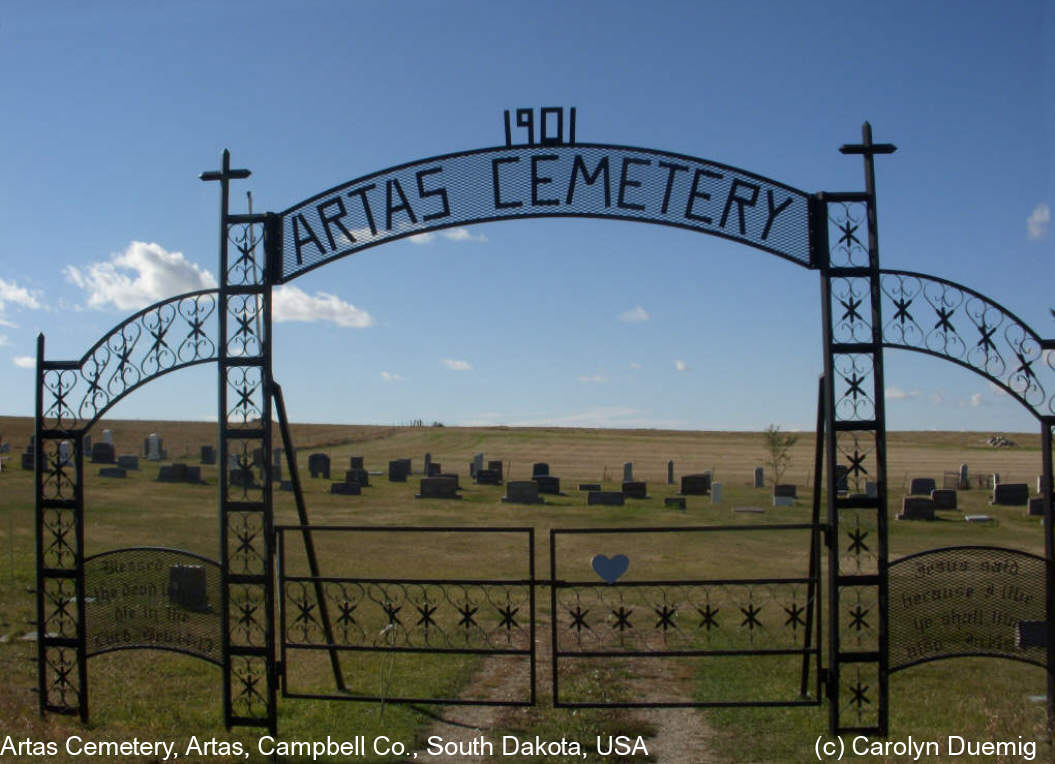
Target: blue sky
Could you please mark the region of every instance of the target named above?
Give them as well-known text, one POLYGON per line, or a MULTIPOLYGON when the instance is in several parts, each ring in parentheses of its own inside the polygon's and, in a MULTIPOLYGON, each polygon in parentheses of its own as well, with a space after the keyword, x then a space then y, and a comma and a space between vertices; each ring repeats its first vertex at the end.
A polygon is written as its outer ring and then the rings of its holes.
MULTIPOLYGON (((606 3, 205 3, 10 3, 0 16, 0 159, 0 414, 32 414, 35 336, 45 333, 48 359, 74 359, 136 308, 209 282, 217 275, 218 189, 196 175, 217 167, 224 147, 254 176, 233 186, 236 209, 251 189, 256 211, 280 210, 346 181, 408 161, 503 143, 502 110, 526 106, 576 106, 578 140, 654 148, 733 165, 806 191, 862 189, 861 162, 838 154, 840 144, 859 141, 862 120, 900 150, 877 161, 882 266, 930 273, 970 286, 1005 306, 1045 337, 1055 336, 1055 235, 1051 231, 1055 73, 1055 16, 1051 2, 606 3)), ((812 429, 822 353, 818 274, 766 253, 700 233, 620 221, 532 220, 484 224, 386 244, 329 264, 292 282, 275 314, 275 371, 293 420, 321 422, 547 425, 718 429, 812 429)), ((894 429, 1036 430, 1033 417, 982 378, 952 364, 905 351, 887 351, 888 425, 894 429)), ((215 418, 214 370, 206 367, 170 375, 129 396, 111 411, 115 418, 215 418)))

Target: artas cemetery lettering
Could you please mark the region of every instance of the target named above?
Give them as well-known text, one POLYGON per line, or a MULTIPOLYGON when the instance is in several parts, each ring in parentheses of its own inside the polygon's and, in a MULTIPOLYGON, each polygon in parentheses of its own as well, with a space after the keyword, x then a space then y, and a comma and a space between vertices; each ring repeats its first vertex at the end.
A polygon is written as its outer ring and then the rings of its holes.
POLYGON ((287 210, 282 216, 284 244, 282 280, 333 259, 396 238, 469 223, 521 217, 606 217, 672 225, 731 238, 809 264, 807 198, 802 192, 733 168, 694 158, 648 150, 590 144, 495 148, 444 156, 391 169, 344 184, 287 210))

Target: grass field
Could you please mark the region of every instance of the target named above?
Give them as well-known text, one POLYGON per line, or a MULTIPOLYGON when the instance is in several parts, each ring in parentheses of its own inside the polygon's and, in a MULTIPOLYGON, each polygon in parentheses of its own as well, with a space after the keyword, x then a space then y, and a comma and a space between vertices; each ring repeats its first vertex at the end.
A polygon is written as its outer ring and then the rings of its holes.
MULTIPOLYGON (((311 522, 318 525, 532 527, 535 577, 550 578, 550 529, 752 525, 746 533, 563 534, 558 537, 557 578, 592 582, 592 554, 627 554, 631 563, 623 580, 806 576, 809 534, 766 527, 810 521, 814 434, 800 436, 785 480, 800 487, 795 507, 770 508, 769 489, 752 488, 752 470, 766 459, 759 433, 542 429, 293 425, 293 434, 311 522), (425 453, 461 478, 462 501, 415 500, 419 474, 403 485, 375 475, 361 497, 331 496, 328 481, 307 477, 307 454, 326 450, 339 481, 351 455, 363 456, 368 471, 384 470, 389 460, 408 456, 419 473, 425 453), (503 462, 505 480, 529 479, 533 462, 547 462, 565 493, 535 507, 503 504, 504 487, 473 485, 468 465, 476 451, 503 462), (626 461, 633 462, 636 479, 648 481, 649 498, 619 507, 588 507, 576 484, 595 481, 617 490, 626 461), (667 486, 667 460, 674 460, 676 476, 710 470, 725 488, 722 504, 691 496, 684 512, 663 507, 679 486, 667 486), (767 508, 765 513, 737 513, 735 507, 767 508)), ((219 669, 192 657, 138 650, 102 654, 88 660, 91 721, 86 727, 74 719, 37 714, 35 645, 22 637, 35 629, 32 474, 16 467, 33 426, 29 419, 0 417, 0 432, 14 452, 0 479, 0 655, 8 677, 0 688, 0 736, 61 743, 72 735, 93 741, 175 740, 183 761, 221 761, 234 757, 185 751, 190 739, 242 744, 250 760, 311 761, 311 755, 257 755, 258 730, 223 729, 219 669)), ((279 733, 285 741, 352 740, 358 735, 401 740, 425 762, 426 737, 442 729, 448 740, 468 742, 481 733, 498 742, 504 734, 528 740, 579 740, 593 761, 642 761, 645 756, 593 755, 595 737, 641 736, 654 761, 800 761, 813 757, 814 743, 827 730, 827 708, 712 709, 684 712, 552 708, 550 697, 550 604, 548 587, 537 588, 538 704, 526 709, 414 706, 279 698, 279 733), (467 726, 441 725, 436 716, 467 726)), ((1036 760, 1051 760, 1044 729, 1045 672, 1028 664, 990 659, 954 659, 909 669, 891 676, 891 740, 944 741, 952 734, 976 741, 1039 741, 1036 760)), ((86 465, 86 554, 139 545, 174 547, 217 559, 216 467, 203 467, 203 486, 156 483, 157 465, 141 460, 141 470, 123 481, 100 478, 94 465, 86 465)), ((515 534, 423 534, 367 531, 315 535, 324 576, 524 579, 530 569, 523 537, 515 534)), ((561 660, 561 697, 651 701, 751 697, 797 696, 797 667, 773 660, 672 659, 631 661, 561 660)), ((468 656, 388 657, 357 653, 341 657, 348 685, 366 694, 496 698, 523 697, 529 690, 524 659, 468 656)), ((889 433, 890 514, 897 511, 912 476, 937 478, 967 462, 973 475, 998 472, 1004 481, 1034 483, 1041 466, 1038 436, 1011 433, 1015 448, 993 449, 981 433, 889 433)), ((960 491, 960 512, 944 512, 936 523, 891 523, 891 559, 926 549, 959 544, 998 545, 1043 555, 1042 527, 1021 508, 987 506, 988 490, 960 491), (990 513, 993 523, 967 524, 962 514, 990 513)), ((92 436, 112 428, 119 453, 141 454, 144 436, 155 431, 163 437, 169 460, 197 464, 200 445, 216 442, 215 423, 115 421, 98 423, 92 436)), ((289 685, 305 692, 332 692, 332 676, 325 651, 287 656, 289 685)), ((305 572, 303 546, 295 533, 287 536, 286 565, 290 572, 305 572)), ((277 523, 296 524, 292 494, 275 491, 277 523)), ((319 756, 318 761, 400 761, 400 756, 370 754, 359 757, 319 756)), ((581 757, 497 755, 495 761, 573 761, 581 757)), ((558 636, 562 651, 579 637, 562 626, 558 636)), ((47 761, 77 761, 61 751, 47 761)), ((859 760, 903 761, 894 754, 859 760)), ((585 596, 594 590, 568 589, 567 596, 585 596)), ((643 600, 627 604, 642 618, 643 600)), ((153 762, 158 756, 131 757, 120 760, 153 762)))

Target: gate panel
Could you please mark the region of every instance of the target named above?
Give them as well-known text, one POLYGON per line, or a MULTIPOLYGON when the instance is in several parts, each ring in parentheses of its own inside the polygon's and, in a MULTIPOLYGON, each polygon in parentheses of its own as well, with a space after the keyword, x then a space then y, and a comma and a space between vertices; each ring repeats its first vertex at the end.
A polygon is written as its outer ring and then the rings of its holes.
POLYGON ((282 691, 284 697, 471 705, 533 705, 535 701, 535 665, 534 531, 529 528, 432 528, 389 526, 335 527, 282 526, 278 528, 282 691), (309 532, 320 559, 321 576, 310 575, 300 536, 309 532), (319 601, 320 590, 330 617, 332 640, 327 638, 319 601), (478 576, 451 578, 437 575, 452 568, 475 572, 478 576), (485 679, 462 686, 467 676, 485 679), (487 661, 486 670, 474 671, 481 659, 487 661), (359 550, 355 559, 348 556, 348 549, 359 550))
POLYGON ((638 707, 791 706, 820 704, 819 680, 812 698, 803 694, 811 660, 819 666, 819 575, 810 575, 816 524, 761 525, 628 529, 553 529, 550 536, 552 589, 553 699, 554 707, 638 707), (710 575, 680 580, 668 577, 667 572, 688 571, 710 575), (601 681, 581 681, 581 674, 605 670, 601 681), (681 685, 681 697, 655 695, 658 687, 668 691, 681 685), (731 549, 739 550, 738 560, 728 558, 731 549), (607 554, 637 549, 639 554, 607 554), (708 552, 722 556, 711 562, 708 552), (576 578, 561 578, 562 570, 576 578))

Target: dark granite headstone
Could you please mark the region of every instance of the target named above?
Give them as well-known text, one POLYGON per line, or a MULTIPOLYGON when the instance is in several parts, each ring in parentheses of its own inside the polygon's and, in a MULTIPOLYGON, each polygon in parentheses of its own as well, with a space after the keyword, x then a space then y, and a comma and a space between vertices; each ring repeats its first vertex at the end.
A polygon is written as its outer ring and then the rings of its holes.
POLYGON ((1044 517, 1044 501, 1043 497, 1034 497, 1029 499, 1028 508, 1028 516, 1037 516, 1044 517))
POLYGON ((186 475, 186 465, 182 464, 173 464, 169 465, 163 465, 159 467, 159 471, 156 480, 160 482, 184 482, 186 475))
POLYGON ((952 510, 957 509, 957 491, 949 489, 934 489, 930 494, 937 510, 952 510))
POLYGON ((1027 506, 1029 497, 1028 484, 1024 483, 997 483, 993 489, 993 496, 990 503, 994 505, 1013 506, 1027 506))
POLYGON ((647 483, 643 481, 629 481, 622 484, 622 492, 626 498, 637 499, 647 499, 647 483))
POLYGON ((835 466, 836 490, 839 492, 848 492, 848 486, 849 468, 845 465, 839 464, 835 466))
POLYGON ((185 468, 185 472, 184 481, 190 483, 198 484, 202 483, 201 472, 200 466, 193 466, 187 465, 185 468))
POLYGON ((184 608, 198 612, 210 612, 210 606, 208 601, 206 568, 201 565, 188 565, 176 564, 169 567, 168 599, 171 605, 184 608))
POLYGON ((528 481, 511 481, 506 484, 506 496, 502 498, 502 502, 522 504, 538 504, 543 502, 539 494, 538 483, 532 479, 528 481))
POLYGON ((420 481, 420 491, 414 498, 437 499, 461 499, 462 497, 457 493, 458 487, 457 482, 447 477, 439 476, 435 477, 422 478, 420 481))
POLYGON ((492 470, 498 473, 499 481, 504 480, 503 467, 503 461, 499 460, 488 460, 487 465, 487 469, 492 470))
POLYGON ((35 470, 35 454, 31 451, 24 451, 21 455, 21 460, 22 468, 26 470, 35 470))
POLYGON ((773 496, 776 497, 797 498, 797 486, 793 484, 774 484, 773 496))
POLYGON ((481 469, 476 472, 475 480, 477 484, 486 485, 498 485, 502 483, 500 473, 494 470, 486 469, 481 469))
POLYGON ((308 466, 309 472, 312 478, 321 477, 328 480, 330 479, 330 457, 325 453, 316 453, 309 455, 308 466))
POLYGON ((681 489, 680 493, 684 495, 709 495, 711 483, 711 474, 707 472, 700 474, 683 475, 681 479, 681 489))
POLYGON ((359 469, 354 468, 346 471, 345 482, 350 483, 354 482, 359 484, 362 487, 369 487, 369 477, 368 473, 365 469, 357 468, 359 469))
POLYGON ((90 461, 93 463, 101 463, 112 464, 116 462, 115 449, 113 444, 100 441, 92 446, 90 461))
POLYGON ((200 451, 200 463, 204 465, 216 465, 216 450, 214 446, 208 445, 202 445, 200 451))
POLYGON ((559 478, 551 475, 536 475, 532 478, 538 485, 540 494, 560 495, 560 491, 559 478))
POLYGON ((754 469, 753 476, 753 486, 756 488, 764 488, 765 483, 764 472, 764 467, 759 466, 754 469))
POLYGON ((429 462, 427 470, 427 477, 434 477, 438 476, 442 474, 442 465, 437 462, 429 462))
POLYGON ((587 496, 587 505, 618 506, 623 506, 625 502, 625 497, 621 492, 607 491, 590 491, 587 496))
POLYGON ((331 483, 331 494, 344 495, 361 495, 361 488, 360 484, 352 482, 346 482, 342 483, 331 483))
POLYGON ((354 470, 356 469, 360 470, 365 469, 363 456, 350 456, 350 468, 354 470))
POLYGON ((139 470, 138 456, 132 455, 122 455, 117 457, 117 466, 126 470, 139 470))
POLYGON ((257 448, 253 450, 252 457, 252 466, 257 467, 262 467, 265 463, 264 454, 264 450, 261 448, 257 448))
POLYGON ((457 489, 460 490, 460 481, 459 477, 457 473, 442 473, 437 477, 444 477, 453 480, 457 489))
POLYGON ((601 485, 597 483, 581 483, 577 486, 579 491, 601 491, 601 485))
POLYGON ((914 478, 910 481, 909 494, 914 495, 929 496, 931 492, 936 489, 936 481, 931 478, 924 477, 922 478, 914 478))
POLYGON ((930 497, 912 496, 908 496, 903 499, 903 507, 901 512, 896 517, 901 520, 920 520, 931 521, 935 519, 935 506, 934 502, 930 497))
POLYGON ((684 510, 686 509, 687 503, 686 499, 683 495, 679 497, 664 497, 664 505, 667 507, 673 507, 677 509, 684 510))
POLYGON ((125 469, 118 467, 101 467, 99 473, 100 477, 117 478, 126 478, 127 474, 125 469))
POLYGON ((534 463, 532 469, 532 477, 539 475, 549 475, 549 463, 534 463))
POLYGON ((674 485, 674 461, 670 460, 667 465, 667 481, 668 485, 674 485))

